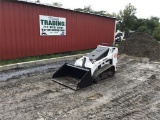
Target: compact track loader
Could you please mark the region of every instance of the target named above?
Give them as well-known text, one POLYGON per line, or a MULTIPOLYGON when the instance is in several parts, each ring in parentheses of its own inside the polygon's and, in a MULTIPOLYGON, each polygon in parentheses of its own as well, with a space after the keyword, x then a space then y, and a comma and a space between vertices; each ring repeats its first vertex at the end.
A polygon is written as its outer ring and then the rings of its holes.
POLYGON ((76 60, 74 65, 66 63, 58 70, 53 74, 53 81, 57 82, 63 85, 75 90, 89 86, 93 83, 96 83, 101 80, 105 79, 114 75, 116 70, 117 59, 118 49, 117 47, 113 47, 102 45, 98 45, 97 48, 90 53, 76 60))

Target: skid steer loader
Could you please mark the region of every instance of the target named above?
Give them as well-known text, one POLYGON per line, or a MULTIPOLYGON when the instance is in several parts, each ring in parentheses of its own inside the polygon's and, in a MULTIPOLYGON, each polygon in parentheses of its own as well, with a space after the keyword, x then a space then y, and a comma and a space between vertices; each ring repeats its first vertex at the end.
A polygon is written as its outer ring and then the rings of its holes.
POLYGON ((116 70, 117 59, 118 49, 117 47, 111 47, 103 45, 98 45, 97 48, 90 53, 80 58, 75 61, 74 65, 66 63, 58 70, 53 74, 53 81, 54 81, 70 88, 75 90, 89 86, 93 83, 96 83, 101 80, 105 79, 114 75, 116 70))

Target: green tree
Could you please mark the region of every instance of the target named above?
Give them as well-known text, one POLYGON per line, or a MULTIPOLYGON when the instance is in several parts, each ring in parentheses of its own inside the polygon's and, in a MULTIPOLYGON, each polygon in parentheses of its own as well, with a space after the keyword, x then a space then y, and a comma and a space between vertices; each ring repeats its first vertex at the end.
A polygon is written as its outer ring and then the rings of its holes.
POLYGON ((115 15, 115 13, 111 14, 110 14, 107 12, 103 10, 97 11, 93 10, 90 5, 88 6, 84 6, 84 8, 77 8, 73 10, 81 12, 89 13, 97 15, 105 16, 110 17, 114 17, 115 15))
POLYGON ((160 25, 159 18, 158 17, 154 17, 152 16, 148 19, 137 19, 135 24, 134 25, 134 30, 137 32, 145 32, 149 33, 153 36, 154 36, 155 39, 160 40, 160 25))
POLYGON ((160 40, 160 22, 157 28, 156 28, 153 34, 154 38, 158 40, 159 42, 160 40))
POLYGON ((150 33, 149 28, 148 30, 147 26, 143 25, 145 26, 141 26, 135 31, 138 32, 143 32, 150 33))
POLYGON ((90 5, 89 6, 85 6, 83 10, 83 12, 88 13, 93 13, 94 12, 90 5))
POLYGON ((83 12, 83 9, 81 8, 77 8, 73 10, 76 11, 83 12))
POLYGON ((103 10, 99 11, 94 11, 94 14, 104 16, 108 15, 107 14, 107 12, 103 10))
POLYGON ((84 6, 84 8, 79 8, 73 9, 76 11, 88 13, 93 13, 94 12, 91 7, 90 5, 88 6, 84 6))
POLYGON ((159 19, 160 18, 156 17, 151 16, 149 20, 148 18, 146 21, 147 28, 149 29, 151 34, 154 34, 154 32, 159 25, 159 19))
POLYGON ((135 22, 136 22, 137 17, 135 16, 136 12, 136 8, 132 5, 131 4, 130 2, 128 5, 126 5, 124 10, 120 10, 119 14, 117 16, 118 21, 117 25, 118 29, 122 30, 120 31, 125 31, 126 35, 130 34, 129 33, 129 30, 133 30, 135 22))
POLYGON ((147 19, 140 19, 142 18, 139 19, 137 18, 133 27, 133 30, 136 31, 137 31, 138 28, 142 26, 147 27, 146 23, 147 19))
POLYGON ((62 5, 62 4, 58 2, 54 2, 52 3, 54 7, 60 7, 61 9, 62 5))
POLYGON ((36 0, 37 3, 40 3, 40 0, 36 0))

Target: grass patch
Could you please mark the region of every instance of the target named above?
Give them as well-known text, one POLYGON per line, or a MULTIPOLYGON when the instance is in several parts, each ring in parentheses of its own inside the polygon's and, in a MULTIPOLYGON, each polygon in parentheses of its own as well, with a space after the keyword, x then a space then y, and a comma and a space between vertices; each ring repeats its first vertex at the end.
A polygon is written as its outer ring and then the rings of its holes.
POLYGON ((24 62, 34 61, 37 60, 46 59, 60 57, 71 55, 82 54, 87 53, 92 51, 94 49, 90 49, 90 50, 76 51, 61 53, 55 54, 45 55, 30 57, 22 58, 10 60, 1 60, 0 62, 0 66, 5 65, 17 63, 24 62))

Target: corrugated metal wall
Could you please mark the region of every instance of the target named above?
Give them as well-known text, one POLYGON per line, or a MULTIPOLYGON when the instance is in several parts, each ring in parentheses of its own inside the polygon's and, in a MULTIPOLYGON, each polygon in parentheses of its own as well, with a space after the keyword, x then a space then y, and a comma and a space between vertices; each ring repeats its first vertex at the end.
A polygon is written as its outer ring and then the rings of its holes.
POLYGON ((98 44, 103 43, 108 43, 112 44, 114 39, 115 19, 103 17, 87 14, 61 9, 40 5, 18 2, 0 2, 0 16, 1 20, 0 33, 0 60, 12 59, 16 58, 20 58, 28 56, 35 56, 40 55, 57 53, 71 51, 88 49, 95 48, 98 44), (58 17, 62 17, 66 18, 66 36, 40 36, 39 19, 39 15, 45 15, 58 17))

